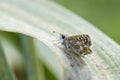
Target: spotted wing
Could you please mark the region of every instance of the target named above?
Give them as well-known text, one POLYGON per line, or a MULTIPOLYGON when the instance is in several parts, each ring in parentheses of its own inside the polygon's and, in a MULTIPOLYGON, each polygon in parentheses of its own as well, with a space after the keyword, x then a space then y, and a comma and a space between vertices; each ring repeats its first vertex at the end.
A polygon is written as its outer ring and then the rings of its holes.
POLYGON ((92 44, 91 45, 91 40, 89 36, 90 35, 84 34, 82 35, 72 36, 68 37, 64 40, 64 44, 67 50, 68 50, 78 55, 86 55, 92 53, 92 49, 91 51, 90 47, 92 44))

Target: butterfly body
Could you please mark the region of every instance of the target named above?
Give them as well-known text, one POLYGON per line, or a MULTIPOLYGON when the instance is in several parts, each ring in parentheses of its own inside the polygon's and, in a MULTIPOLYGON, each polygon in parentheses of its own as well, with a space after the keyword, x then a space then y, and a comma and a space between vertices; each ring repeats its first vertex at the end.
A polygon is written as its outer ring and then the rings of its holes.
MULTIPOLYGON (((87 34, 77 35, 73 36, 69 36, 59 33, 59 34, 61 38, 62 45, 64 46, 66 50, 77 55, 78 56, 83 56, 89 54, 93 53, 92 52, 92 50, 90 48, 92 44, 91 41, 90 36, 87 34)), ((58 32, 54 31, 52 32, 56 33, 58 32)))

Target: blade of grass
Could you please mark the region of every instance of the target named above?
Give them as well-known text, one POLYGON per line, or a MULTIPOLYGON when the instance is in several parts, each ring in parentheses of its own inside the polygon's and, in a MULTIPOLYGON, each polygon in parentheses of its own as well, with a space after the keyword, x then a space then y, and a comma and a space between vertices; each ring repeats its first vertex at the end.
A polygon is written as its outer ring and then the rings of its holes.
MULTIPOLYGON (((40 57, 40 59, 48 69, 48 70, 50 70, 57 79, 55 79, 55 80, 58 80, 58 79, 61 80, 61 78, 62 76, 61 76, 62 70, 61 70, 61 64, 59 63, 58 57, 55 56, 48 46, 44 45, 44 43, 41 42, 42 41, 36 40, 35 38, 34 42, 35 42, 35 46, 37 47, 35 49, 36 49, 36 51, 39 53, 40 56, 39 57, 40 57)), ((50 79, 47 76, 46 78, 50 79)), ((46 68, 45 69, 46 70, 46 68)), ((48 73, 49 73, 49 72, 48 73)), ((47 75, 47 74, 46 74, 47 75)), ((50 77, 50 76, 49 77, 50 77)), ((51 76, 52 77, 52 76, 51 76)), ((54 79, 53 80, 54 80, 54 79)))
POLYGON ((8 64, 6 59, 5 54, 2 47, 1 40, 0 42, 0 80, 16 80, 15 75, 14 76, 13 72, 10 68, 8 64))
POLYGON ((40 67, 40 65, 39 62, 40 64, 39 58, 37 53, 36 55, 36 53, 33 41, 31 38, 24 35, 20 35, 19 37, 20 37, 22 51, 24 66, 25 64, 25 69, 27 74, 25 75, 27 75, 27 79, 25 80, 45 80, 44 72, 42 67, 42 63, 40 67))

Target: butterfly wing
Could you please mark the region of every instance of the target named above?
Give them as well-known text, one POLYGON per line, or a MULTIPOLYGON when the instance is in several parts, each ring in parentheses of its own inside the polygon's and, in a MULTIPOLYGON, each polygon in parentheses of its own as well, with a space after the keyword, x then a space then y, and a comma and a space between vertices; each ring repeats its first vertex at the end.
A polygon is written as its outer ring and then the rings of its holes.
POLYGON ((86 34, 83 35, 71 36, 64 39, 63 43, 66 49, 78 55, 86 55, 92 53, 92 50, 90 48, 91 44, 92 46, 91 42, 90 37, 86 34))

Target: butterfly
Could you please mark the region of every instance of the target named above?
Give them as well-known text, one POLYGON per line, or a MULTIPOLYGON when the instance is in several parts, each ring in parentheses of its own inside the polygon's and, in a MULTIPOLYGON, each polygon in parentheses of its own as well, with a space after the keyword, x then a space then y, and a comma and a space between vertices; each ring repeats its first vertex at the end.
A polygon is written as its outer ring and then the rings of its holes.
POLYGON ((66 50, 79 56, 84 56, 88 54, 91 54, 92 52, 92 50, 90 48, 92 44, 91 41, 90 36, 87 34, 78 35, 72 36, 67 36, 63 34, 60 34, 60 36, 62 40, 62 44, 65 48, 66 50))

